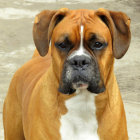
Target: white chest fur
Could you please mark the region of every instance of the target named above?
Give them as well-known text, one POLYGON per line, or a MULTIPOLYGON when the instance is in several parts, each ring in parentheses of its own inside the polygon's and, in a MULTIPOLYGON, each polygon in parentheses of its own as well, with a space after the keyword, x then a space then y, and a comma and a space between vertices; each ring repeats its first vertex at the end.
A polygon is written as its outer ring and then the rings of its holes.
POLYGON ((66 106, 68 110, 68 112, 64 115, 61 118, 61 125, 60 132, 62 140, 99 140, 99 138, 97 134, 97 130, 98 126, 95 113, 96 109, 94 101, 95 94, 91 93, 84 89, 78 92, 77 95, 70 99, 66 101, 66 106))

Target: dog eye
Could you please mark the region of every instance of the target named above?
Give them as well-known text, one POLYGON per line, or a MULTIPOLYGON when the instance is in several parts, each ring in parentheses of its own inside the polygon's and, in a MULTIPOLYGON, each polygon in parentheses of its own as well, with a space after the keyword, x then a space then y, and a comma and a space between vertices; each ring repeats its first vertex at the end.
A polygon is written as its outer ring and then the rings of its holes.
POLYGON ((55 46, 60 50, 64 52, 69 52, 70 50, 71 49, 72 49, 74 45, 73 44, 70 40, 67 39, 69 38, 65 38, 65 40, 61 42, 55 42, 55 46))
POLYGON ((62 43, 55 43, 55 46, 60 49, 65 50, 66 48, 66 46, 65 42, 60 42, 62 43))
POLYGON ((98 50, 102 49, 104 45, 100 42, 95 42, 89 47, 93 50, 98 50))

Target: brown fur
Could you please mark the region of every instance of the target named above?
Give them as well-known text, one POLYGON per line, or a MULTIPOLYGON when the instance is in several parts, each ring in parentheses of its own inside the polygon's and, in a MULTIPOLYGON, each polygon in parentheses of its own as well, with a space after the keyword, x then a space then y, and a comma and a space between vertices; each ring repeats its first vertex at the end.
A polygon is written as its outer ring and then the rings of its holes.
POLYGON ((21 67, 15 74, 11 82, 6 99, 5 99, 3 116, 4 124, 5 140, 47 140, 57 140, 62 139, 59 130, 61 125, 59 120, 62 114, 63 115, 68 111, 65 105, 65 101, 75 95, 64 95, 58 92, 58 88, 63 67, 64 62, 68 54, 60 52, 54 45, 54 42, 58 40, 63 33, 69 33, 71 38, 72 42, 76 44, 74 48, 70 51, 68 55, 77 48, 80 41, 79 28, 82 22, 84 26, 84 36, 85 40, 89 38, 89 31, 101 35, 108 43, 108 47, 100 51, 94 53, 85 46, 93 57, 95 56, 99 65, 100 72, 106 88, 105 92, 98 95, 95 100, 96 106, 96 112, 98 123, 98 134, 101 140, 128 140, 126 121, 124 109, 120 93, 114 73, 114 57, 119 58, 125 54, 128 48, 130 41, 130 34, 128 18, 124 13, 116 13, 102 9, 96 11, 90 10, 75 10, 61 9, 61 10, 50 12, 45 11, 41 13, 36 17, 33 31, 35 43, 39 52, 39 53, 36 50, 32 59, 21 67), (55 26, 56 21, 60 15, 65 16, 63 20, 55 26), (117 37, 117 35, 122 36, 121 40, 115 40, 114 36, 117 37), (52 45, 50 49, 48 47, 50 38, 52 39, 52 45), (106 21, 102 21, 99 17, 104 16, 106 17, 106 21), (47 21, 42 20, 42 16, 49 17, 47 21), (44 36, 41 32, 42 29, 47 31, 44 36), (49 53, 44 57, 42 57, 38 54, 45 55, 49 49, 49 53), (122 46, 117 46, 117 41, 121 42, 122 46), (124 24, 118 25, 119 20, 124 24), (36 36, 38 32, 40 32, 40 36, 36 36), (47 44, 43 44, 45 39, 47 44), (127 42, 126 47, 124 42, 127 42), (116 23, 118 26, 115 28, 116 23))

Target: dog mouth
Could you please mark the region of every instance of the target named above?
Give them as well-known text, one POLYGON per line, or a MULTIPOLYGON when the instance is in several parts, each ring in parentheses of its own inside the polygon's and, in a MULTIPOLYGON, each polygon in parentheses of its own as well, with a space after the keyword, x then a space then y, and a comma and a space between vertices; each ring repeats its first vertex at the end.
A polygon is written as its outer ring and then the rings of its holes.
POLYGON ((91 81, 80 79, 81 80, 75 79, 72 81, 70 81, 66 79, 66 81, 63 81, 59 86, 59 92, 63 93, 64 94, 70 94, 75 93, 78 89, 78 91, 81 90, 85 89, 92 93, 96 94, 104 92, 105 89, 104 84, 99 85, 99 81, 98 80, 93 78, 92 80, 91 78, 91 81))
POLYGON ((76 92, 76 90, 87 89, 89 92, 97 94, 103 92, 104 92, 105 88, 102 80, 100 76, 100 73, 98 67, 93 64, 94 65, 89 65, 89 67, 83 70, 79 70, 75 69, 70 65, 66 62, 64 65, 64 68, 61 75, 61 80, 60 82, 58 91, 64 94, 72 94, 76 92))
POLYGON ((76 83, 73 83, 72 85, 73 89, 87 89, 89 85, 89 84, 85 82, 80 81, 76 83))

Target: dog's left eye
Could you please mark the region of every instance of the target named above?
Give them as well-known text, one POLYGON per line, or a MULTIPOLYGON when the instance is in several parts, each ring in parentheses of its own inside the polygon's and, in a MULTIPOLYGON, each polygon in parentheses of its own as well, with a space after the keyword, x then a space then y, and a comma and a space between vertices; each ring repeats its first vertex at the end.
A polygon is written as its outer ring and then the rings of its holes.
POLYGON ((95 42, 89 47, 93 50, 98 50, 102 49, 104 45, 102 44, 104 43, 99 42, 95 42))

